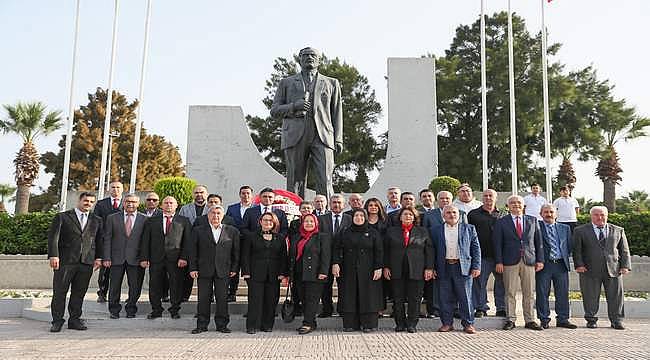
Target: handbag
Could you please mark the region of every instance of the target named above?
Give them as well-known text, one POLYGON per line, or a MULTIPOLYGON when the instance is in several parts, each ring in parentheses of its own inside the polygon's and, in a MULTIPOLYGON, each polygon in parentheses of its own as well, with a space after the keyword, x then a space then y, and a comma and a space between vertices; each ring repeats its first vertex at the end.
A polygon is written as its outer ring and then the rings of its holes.
POLYGON ((289 323, 294 321, 295 315, 295 305, 291 297, 291 285, 289 282, 287 289, 284 301, 281 308, 281 316, 284 322, 289 323))

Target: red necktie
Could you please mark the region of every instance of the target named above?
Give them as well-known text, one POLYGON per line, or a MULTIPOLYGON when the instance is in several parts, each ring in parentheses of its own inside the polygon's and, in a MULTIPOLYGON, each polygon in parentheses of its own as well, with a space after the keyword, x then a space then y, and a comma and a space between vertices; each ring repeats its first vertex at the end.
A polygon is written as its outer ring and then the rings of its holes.
POLYGON ((517 216, 516 219, 516 232, 519 238, 522 238, 523 234, 523 231, 521 221, 519 216, 517 216))
POLYGON ((166 218, 166 224, 165 233, 166 235, 169 231, 171 226, 172 220, 172 216, 165 216, 166 218))
POLYGON ((113 209, 117 209, 119 208, 119 204, 117 199, 113 199, 113 209))
POLYGON ((125 224, 125 228, 127 237, 130 237, 132 229, 133 223, 133 221, 132 214, 127 214, 127 218, 125 224))

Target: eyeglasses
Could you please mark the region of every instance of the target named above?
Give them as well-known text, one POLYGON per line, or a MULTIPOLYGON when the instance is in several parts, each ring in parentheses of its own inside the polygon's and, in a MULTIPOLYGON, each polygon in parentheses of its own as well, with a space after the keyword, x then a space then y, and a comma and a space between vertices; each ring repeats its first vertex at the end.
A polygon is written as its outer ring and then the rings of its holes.
POLYGON ((155 199, 149 198, 150 199, 146 199, 146 201, 150 201, 157 202, 159 201, 159 199, 155 199))

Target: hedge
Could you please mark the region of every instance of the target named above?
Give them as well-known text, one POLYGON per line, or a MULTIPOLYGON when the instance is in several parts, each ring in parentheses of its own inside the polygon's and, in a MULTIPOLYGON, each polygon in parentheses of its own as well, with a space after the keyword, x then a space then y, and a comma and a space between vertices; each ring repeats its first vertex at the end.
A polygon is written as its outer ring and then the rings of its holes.
POLYGON ((429 189, 437 196, 438 192, 443 191, 447 191, 451 193, 455 196, 460 188, 461 183, 458 179, 448 176, 441 176, 435 178, 430 182, 429 189))
POLYGON ((162 200, 167 196, 172 196, 177 200, 178 204, 185 204, 193 202, 193 189, 197 184, 195 180, 183 177, 166 177, 158 180, 154 185, 154 190, 159 196, 161 201, 160 205, 162 205, 162 200))
MULTIPOLYGON (((32 213, 12 216, 0 212, 0 254, 22 254, 27 255, 47 253, 47 233, 55 212, 49 212, 41 213, 36 212, 32 213)), ((613 213, 609 215, 609 222, 624 227, 629 242, 631 254, 650 256, 650 211, 640 213, 620 214, 613 213)), ((589 222, 589 214, 582 214, 578 218, 580 224, 589 222)))
POLYGON ((27 214, 21 214, 14 216, 10 216, 5 213, 0 214, 0 253, 5 254, 21 254, 26 255, 47 254, 47 236, 49 227, 56 212, 35 212, 27 214))

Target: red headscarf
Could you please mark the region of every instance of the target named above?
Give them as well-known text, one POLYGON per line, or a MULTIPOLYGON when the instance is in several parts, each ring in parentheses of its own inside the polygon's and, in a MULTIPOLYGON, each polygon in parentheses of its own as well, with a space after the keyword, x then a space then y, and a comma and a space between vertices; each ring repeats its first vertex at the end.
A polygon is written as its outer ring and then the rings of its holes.
POLYGON ((412 223, 408 225, 404 224, 400 225, 402 226, 404 242, 404 247, 407 247, 409 243, 410 239, 410 233, 414 225, 413 223, 412 223))
POLYGON ((299 231, 301 237, 297 244, 296 260, 300 259, 303 253, 304 248, 307 243, 314 234, 318 233, 319 228, 319 224, 318 219, 315 215, 311 214, 307 214, 302 216, 299 231), (309 231, 304 228, 304 221, 307 217, 311 217, 314 221, 315 226, 313 230, 309 231))

